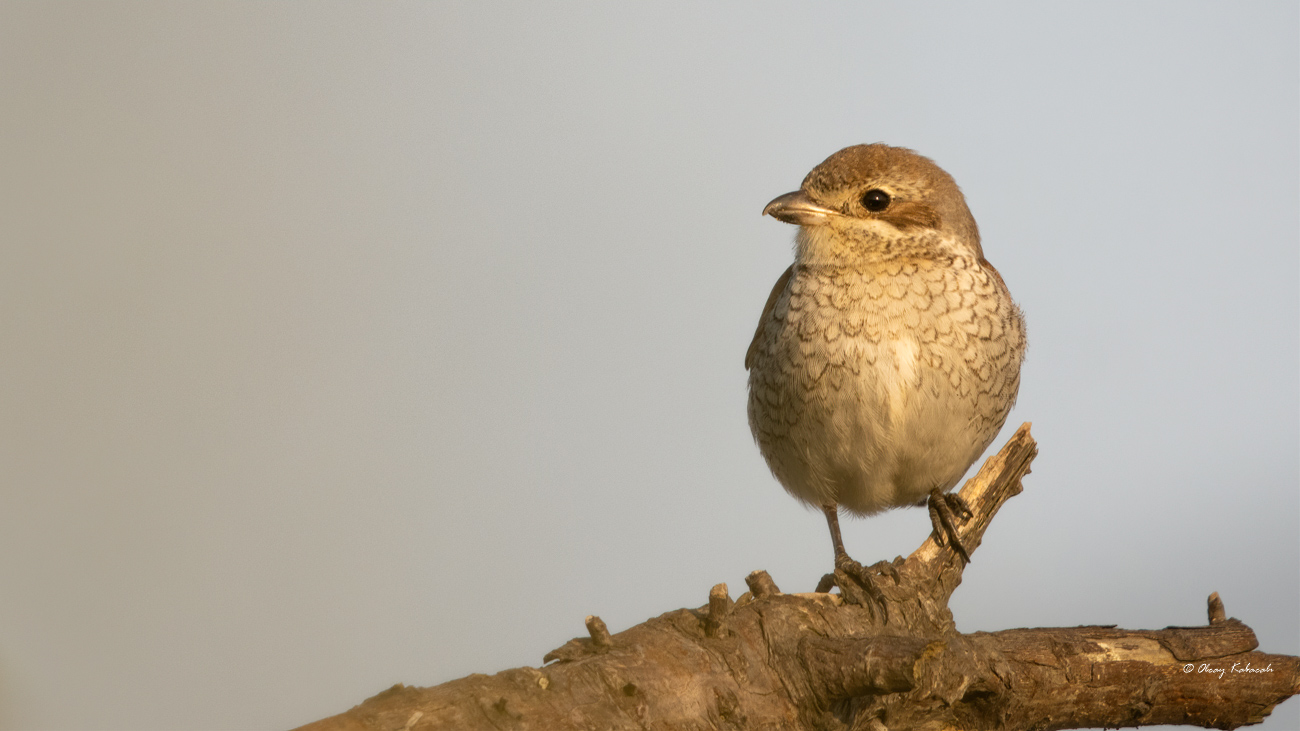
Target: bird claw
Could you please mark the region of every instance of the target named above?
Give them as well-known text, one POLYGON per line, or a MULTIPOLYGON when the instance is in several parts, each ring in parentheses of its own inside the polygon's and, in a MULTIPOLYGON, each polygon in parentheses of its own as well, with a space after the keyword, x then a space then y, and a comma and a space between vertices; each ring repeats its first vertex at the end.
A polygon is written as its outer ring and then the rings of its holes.
POLYGON ((963 564, 970 563, 970 554, 961 541, 957 527, 960 523, 964 523, 974 516, 968 504, 956 493, 944 493, 937 489, 931 491, 929 499, 926 504, 929 511, 936 543, 942 546, 951 547, 963 560, 963 564))
POLYGON ((818 592, 827 592, 833 587, 838 587, 844 600, 850 604, 865 607, 871 614, 874 620, 878 615, 882 623, 888 623, 888 610, 886 598, 875 582, 880 575, 890 576, 896 584, 900 581, 896 569, 892 564, 881 562, 868 568, 844 554, 836 555, 834 573, 824 575, 818 585, 818 592))

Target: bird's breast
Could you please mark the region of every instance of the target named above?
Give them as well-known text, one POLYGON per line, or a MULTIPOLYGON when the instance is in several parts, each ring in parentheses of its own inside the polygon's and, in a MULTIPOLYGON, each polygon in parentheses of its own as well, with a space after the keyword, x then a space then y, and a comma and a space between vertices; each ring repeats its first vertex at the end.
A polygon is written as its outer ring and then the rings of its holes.
POLYGON ((876 502, 909 499, 910 493, 959 476, 999 429, 1015 396, 1024 329, 1004 286, 972 259, 887 261, 868 269, 797 268, 764 326, 750 376, 750 422, 759 445, 783 484, 797 495, 837 495, 840 502, 848 500, 839 484, 877 485, 866 489, 876 502))

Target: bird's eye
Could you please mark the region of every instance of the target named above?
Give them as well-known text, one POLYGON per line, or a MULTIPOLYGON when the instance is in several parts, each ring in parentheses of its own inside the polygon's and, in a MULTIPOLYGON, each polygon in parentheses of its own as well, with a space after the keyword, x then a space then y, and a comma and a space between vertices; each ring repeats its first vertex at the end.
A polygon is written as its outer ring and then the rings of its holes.
POLYGON ((889 205, 891 201, 890 197, 885 191, 878 189, 872 189, 864 193, 861 200, 865 209, 871 212, 880 212, 885 210, 889 205))

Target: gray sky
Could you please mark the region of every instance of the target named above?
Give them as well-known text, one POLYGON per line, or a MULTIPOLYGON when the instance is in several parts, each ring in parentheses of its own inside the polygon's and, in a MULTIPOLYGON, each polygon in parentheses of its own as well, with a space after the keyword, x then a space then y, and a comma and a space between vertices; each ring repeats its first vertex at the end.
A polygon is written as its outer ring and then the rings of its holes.
MULTIPOLYGON (((743 354, 770 286, 790 260, 793 228, 758 214, 826 156, 845 145, 883 140, 933 157, 962 184, 991 259, 1028 315, 1030 347, 1019 401, 997 446, 1024 420, 1041 444, 1031 477, 994 522, 951 604, 961 631, 1103 623, 1138 629, 1205 623, 1205 596, 1215 590, 1269 652, 1300 653, 1300 55, 1296 3, 754 4, 64 4, 0 3, 0 499, 0 727, 11 729, 277 729, 337 713, 396 682, 428 686, 468 674, 536 664, 598 613, 615 632, 667 610, 706 603, 709 587, 766 568, 784 591, 810 591, 832 560, 823 520, 779 489, 746 426, 743 354)), ((911 552, 929 532, 925 510, 904 510, 844 525, 849 553, 868 562, 911 552)), ((1300 728, 1300 702, 1290 700, 1262 728, 1300 728)))

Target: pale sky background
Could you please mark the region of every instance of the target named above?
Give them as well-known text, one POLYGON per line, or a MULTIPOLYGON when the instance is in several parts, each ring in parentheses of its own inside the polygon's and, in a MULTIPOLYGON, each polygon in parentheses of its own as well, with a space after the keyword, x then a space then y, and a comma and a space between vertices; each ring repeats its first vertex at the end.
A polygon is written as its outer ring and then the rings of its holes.
MULTIPOLYGON (((1023 421, 1032 421, 1041 452, 1024 487, 995 520, 951 604, 961 631, 1103 623, 1138 629, 1206 623, 1205 598, 1216 589, 1268 652, 1300 654, 1300 23, 1295 2, 693 4, 2 3, 0 13, 0 729, 283 729, 340 712, 397 682, 420 686, 532 664, 575 635, 594 612, 616 632, 664 611, 703 604, 717 581, 741 594, 747 572, 766 568, 784 591, 810 591, 832 560, 823 517, 788 498, 769 474, 746 426, 744 353, 769 288, 790 260, 793 229, 759 213, 837 148, 873 140, 911 147, 934 159, 961 183, 994 262, 1027 315, 1030 345, 1019 402, 995 448, 1023 421)), ((911 552, 930 530, 924 509, 846 523, 849 552, 866 563, 911 552)), ((1300 701, 1290 700, 1262 728, 1300 729, 1300 701)))

